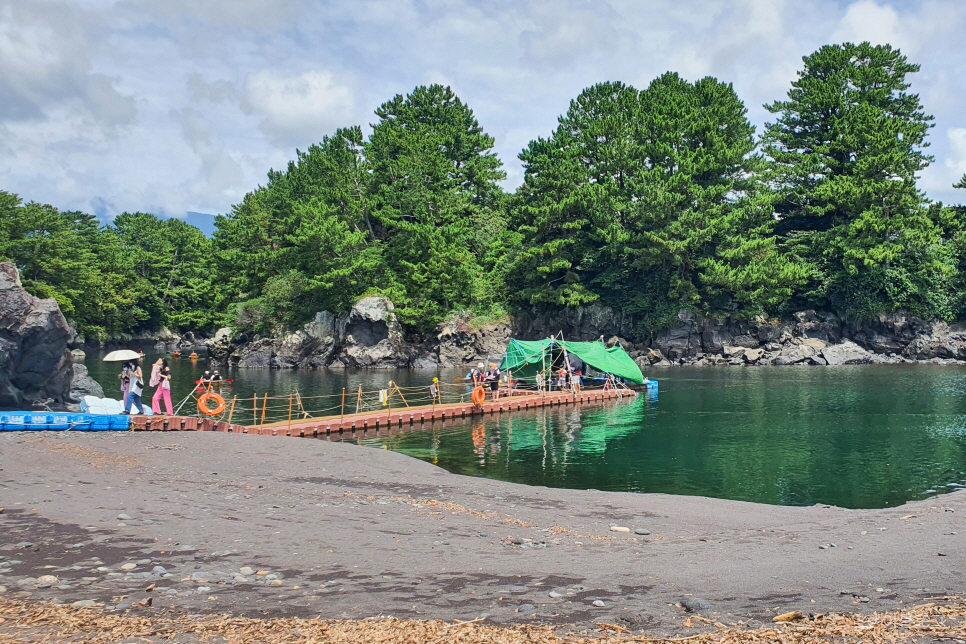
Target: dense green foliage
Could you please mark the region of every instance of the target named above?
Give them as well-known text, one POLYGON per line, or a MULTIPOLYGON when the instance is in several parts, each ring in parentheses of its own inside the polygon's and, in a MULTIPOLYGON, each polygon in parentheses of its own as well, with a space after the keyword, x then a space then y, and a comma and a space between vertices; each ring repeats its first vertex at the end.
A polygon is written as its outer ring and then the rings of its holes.
POLYGON ((218 323, 264 334, 295 327, 322 309, 341 314, 366 293, 386 295, 409 331, 428 332, 449 316, 468 313, 488 320, 514 308, 554 309, 598 302, 633 313, 643 335, 665 327, 681 307, 740 316, 779 315, 804 307, 833 309, 855 320, 902 308, 924 317, 963 318, 966 305, 966 209, 930 203, 917 186, 918 174, 933 160, 924 153, 931 122, 908 80, 919 68, 892 47, 849 43, 827 46, 808 56, 785 98, 765 106, 775 117, 759 139, 733 86, 710 77, 690 82, 669 71, 641 91, 619 82, 600 83, 580 92, 549 137, 534 139, 520 154, 526 178, 515 194, 505 194, 498 183, 505 177, 489 136, 469 108, 447 86, 418 87, 379 106, 369 137, 357 126, 340 129, 303 152, 222 216, 212 241, 187 224, 139 213, 122 215, 103 228, 90 215, 63 212, 0 192, 0 257, 17 262, 29 290, 56 298, 83 332, 108 335, 159 328, 209 330, 218 323))
POLYGON ((21 280, 29 291, 40 297, 55 297, 67 318, 76 321, 79 331, 97 337, 110 337, 156 329, 163 326, 186 330, 202 329, 211 325, 215 319, 214 292, 210 261, 212 243, 196 228, 176 219, 162 220, 150 214, 122 214, 115 219, 114 225, 101 227, 93 216, 76 212, 59 212, 54 207, 31 203, 23 204, 18 196, 0 190, 0 259, 14 262, 21 271, 21 280))
POLYGON ((746 311, 758 313, 781 304, 804 278, 804 272, 778 253, 772 225, 770 196, 755 182, 755 172, 762 162, 755 154, 754 128, 745 117, 746 109, 731 87, 708 77, 692 84, 669 72, 641 92, 620 83, 605 83, 589 88, 574 100, 551 138, 536 140, 520 155, 527 173, 513 221, 529 242, 517 259, 511 277, 523 302, 569 307, 599 300, 635 313, 649 328, 660 327, 662 316, 675 313, 682 305, 727 310, 740 306, 746 311))

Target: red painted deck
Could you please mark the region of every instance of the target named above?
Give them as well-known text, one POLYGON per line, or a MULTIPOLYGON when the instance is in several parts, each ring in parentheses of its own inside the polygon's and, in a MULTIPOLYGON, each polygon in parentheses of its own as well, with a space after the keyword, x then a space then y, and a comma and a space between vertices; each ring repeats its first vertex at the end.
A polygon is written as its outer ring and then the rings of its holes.
POLYGON ((471 418, 479 415, 508 413, 544 407, 579 405, 635 396, 637 392, 626 390, 588 390, 577 394, 554 392, 504 398, 496 402, 486 402, 479 406, 469 403, 460 403, 401 408, 352 414, 267 423, 260 426, 250 426, 194 417, 174 416, 131 416, 134 431, 215 431, 242 434, 305 437, 327 436, 337 440, 354 436, 359 432, 407 429, 429 422, 471 418))

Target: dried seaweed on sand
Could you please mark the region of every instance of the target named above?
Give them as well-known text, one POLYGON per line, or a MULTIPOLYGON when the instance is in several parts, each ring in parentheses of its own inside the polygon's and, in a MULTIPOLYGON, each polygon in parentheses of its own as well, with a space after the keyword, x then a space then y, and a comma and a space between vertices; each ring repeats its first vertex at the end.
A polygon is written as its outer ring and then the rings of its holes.
POLYGON ((290 618, 256 619, 216 615, 200 618, 169 614, 150 615, 105 613, 100 610, 0 599, 0 644, 27 641, 79 642, 102 644, 124 641, 222 642, 228 644, 258 642, 339 644, 361 642, 404 644, 449 643, 460 644, 602 644, 686 642, 696 644, 726 643, 731 644, 810 644, 820 642, 885 642, 966 640, 966 599, 950 597, 904 610, 869 615, 835 614, 807 616, 803 619, 751 629, 714 623, 708 631, 686 637, 661 637, 631 634, 624 628, 601 623, 596 634, 560 634, 557 627, 537 625, 509 626, 488 625, 480 620, 449 623, 436 620, 404 620, 385 618, 358 620, 333 620, 290 618))

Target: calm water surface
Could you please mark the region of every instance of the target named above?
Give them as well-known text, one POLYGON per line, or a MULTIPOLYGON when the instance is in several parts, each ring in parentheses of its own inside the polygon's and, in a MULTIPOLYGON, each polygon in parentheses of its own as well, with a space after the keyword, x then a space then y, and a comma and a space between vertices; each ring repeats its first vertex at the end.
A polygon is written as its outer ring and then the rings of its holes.
MULTIPOLYGON (((909 364, 826 368, 719 368, 669 369, 652 373, 660 382, 659 396, 641 396, 629 402, 515 413, 476 422, 437 423, 426 430, 359 440, 361 444, 395 450, 436 464, 455 473, 554 487, 698 495, 785 505, 831 504, 853 508, 887 507, 949 491, 966 482, 966 368, 909 364)), ((242 399, 257 394, 318 396, 338 394, 342 388, 376 390, 392 379, 402 386, 427 387, 435 373, 423 371, 295 371, 237 370, 223 375, 235 380, 230 394, 242 399)), ((184 397, 206 366, 183 359, 173 364, 175 402, 184 397)), ((107 389, 116 389, 117 365, 99 363, 94 355, 86 361, 92 373, 107 389)), ((438 376, 450 384, 459 372, 445 371, 438 376)))

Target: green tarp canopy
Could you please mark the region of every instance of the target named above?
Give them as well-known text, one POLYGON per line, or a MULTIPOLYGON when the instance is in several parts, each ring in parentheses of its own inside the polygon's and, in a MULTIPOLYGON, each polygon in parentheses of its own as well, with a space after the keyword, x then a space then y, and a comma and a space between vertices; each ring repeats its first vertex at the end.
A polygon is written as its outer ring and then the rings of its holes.
POLYGON ((604 373, 609 373, 628 381, 639 384, 644 382, 643 374, 638 366, 622 347, 616 346, 609 348, 602 342, 578 342, 549 339, 530 341, 511 339, 500 367, 503 371, 510 370, 516 378, 523 380, 532 380, 543 367, 550 369, 552 365, 562 366, 564 352, 578 358, 588 365, 604 373))

